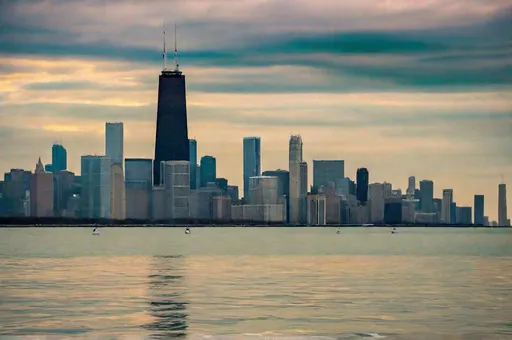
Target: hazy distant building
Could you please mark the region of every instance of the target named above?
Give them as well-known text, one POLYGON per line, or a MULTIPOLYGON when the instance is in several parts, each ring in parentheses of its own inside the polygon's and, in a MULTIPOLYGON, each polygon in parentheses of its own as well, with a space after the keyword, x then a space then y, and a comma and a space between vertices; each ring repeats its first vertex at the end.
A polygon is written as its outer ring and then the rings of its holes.
POLYGON ((301 202, 301 164, 303 160, 303 143, 300 135, 291 135, 289 142, 289 175, 290 181, 289 188, 290 192, 289 199, 289 208, 290 224, 299 224, 301 221, 301 202))
POLYGON ((260 176, 261 172, 261 137, 244 137, 243 142, 243 170, 244 192, 244 198, 248 199, 250 185, 249 180, 250 177, 260 176))
POLYGON ((68 209, 67 205, 69 200, 73 195, 75 186, 74 184, 75 180, 75 173, 65 170, 61 170, 54 173, 53 177, 54 189, 54 216, 70 216, 67 213, 68 209))
POLYGON ((307 197, 307 223, 310 225, 326 225, 326 199, 325 195, 321 194, 308 194, 307 197))
POLYGON ((215 183, 220 190, 224 193, 227 192, 228 184, 228 180, 225 178, 216 178, 215 181, 215 183))
POLYGON ((27 216, 24 206, 27 197, 27 193, 30 193, 30 182, 31 172, 21 169, 11 169, 10 172, 4 174, 5 200, 5 214, 11 216, 27 216))
POLYGON ((249 194, 248 198, 249 204, 254 205, 277 204, 279 203, 278 190, 278 184, 279 180, 278 177, 268 176, 255 176, 249 178, 249 194))
POLYGON ((166 219, 184 219, 189 217, 190 176, 190 172, 189 161, 166 161, 161 163, 162 168, 160 172, 163 180, 162 186, 165 187, 166 195, 166 206, 167 212, 166 219))
POLYGON ((231 198, 228 196, 221 195, 217 196, 213 196, 211 199, 212 213, 212 218, 217 221, 227 221, 231 220, 231 198))
POLYGON ((477 225, 484 225, 484 195, 474 195, 474 224, 477 225))
POLYGON ((457 216, 456 222, 457 224, 468 225, 472 224, 472 208, 470 207, 457 207, 456 210, 456 218, 457 216))
POLYGON ((434 185, 433 181, 429 180, 424 180, 420 181, 420 206, 421 212, 426 213, 433 213, 434 211, 433 206, 433 202, 434 196, 433 198, 434 185))
POLYGON ((383 187, 383 194, 385 199, 393 197, 393 193, 392 184, 388 182, 384 182, 382 183, 383 187))
POLYGON ((235 202, 239 200, 239 190, 238 186, 230 185, 228 185, 226 193, 231 199, 232 202, 235 202))
POLYGON ((415 176, 410 176, 408 179, 408 187, 406 191, 407 196, 409 196, 409 198, 414 198, 416 187, 416 181, 415 176))
POLYGON ((151 219, 151 201, 153 181, 153 160, 145 158, 125 158, 125 173, 126 219, 151 219))
MULTIPOLYGON (((442 221, 441 217, 442 215, 442 199, 438 198, 433 198, 433 214, 434 212, 437 216, 437 220, 439 221, 442 221)), ((421 200, 420 203, 421 205, 421 200)))
MULTIPOLYGON (((154 185, 161 183, 160 179, 161 161, 190 161, 187 115, 185 77, 179 69, 177 58, 174 69, 169 70, 165 64, 159 78, 157 113, 154 166, 154 185)), ((167 60, 165 56, 164 62, 167 60)))
POLYGON ((52 147, 52 164, 51 169, 53 173, 60 171, 66 170, 67 168, 67 152, 65 148, 61 145, 59 144, 54 144, 52 147))
POLYGON ((450 206, 450 224, 456 224, 458 220, 457 214, 458 208, 456 202, 452 202, 450 206))
POLYGON ((112 164, 120 164, 122 169, 123 164, 124 144, 124 130, 123 123, 119 122, 113 123, 107 122, 105 126, 105 155, 110 157, 112 164))
POLYGON ((357 168, 356 178, 357 184, 356 191, 356 195, 357 199, 362 205, 366 205, 366 203, 368 200, 369 172, 366 168, 359 168, 358 170, 357 168))
POLYGON ((215 183, 216 177, 217 179, 216 172, 216 158, 212 156, 202 156, 200 163, 200 185, 201 187, 205 187, 208 183, 215 183))
POLYGON ((408 199, 402 200, 402 222, 409 223, 415 223, 416 219, 416 214, 419 210, 419 199, 410 198, 408 199))
POLYGON ((441 218, 444 223, 450 224, 451 222, 451 212, 452 208, 451 205, 453 201, 453 190, 451 189, 443 189, 442 206, 441 214, 441 218))
POLYGON ((387 224, 401 224, 402 222, 402 202, 401 198, 386 198, 385 202, 384 215, 384 222, 387 224))
POLYGON ((193 190, 197 188, 197 156, 197 141, 194 139, 189 139, 189 150, 190 172, 190 189, 193 190))
POLYGON ((87 155, 81 157, 81 177, 82 187, 81 191, 82 195, 80 200, 82 217, 87 218, 110 218, 111 206, 111 159, 107 156, 99 156, 87 155))
POLYGON ((331 187, 338 188, 343 185, 341 182, 345 179, 344 166, 344 160, 313 160, 313 186, 318 188, 325 187, 331 187))
POLYGON ((111 174, 110 207, 111 210, 110 215, 110 219, 124 220, 126 217, 126 198, 125 187, 124 174, 123 169, 121 164, 117 163, 113 163, 111 167, 111 174))
POLYGON ((384 210, 385 206, 384 189, 384 185, 380 183, 373 183, 369 185, 369 199, 370 215, 370 219, 371 223, 382 223, 384 220, 384 210))
POLYGON ((213 219, 213 213, 212 198, 216 196, 222 196, 222 192, 215 183, 209 181, 205 186, 192 191, 191 190, 190 197, 190 217, 196 219, 206 220, 213 219))
POLYGON ((300 212, 300 223, 303 224, 307 223, 307 206, 308 184, 308 167, 307 162, 302 161, 299 165, 300 181, 300 202, 299 206, 300 212))
POLYGON ((499 184, 498 189, 498 225, 501 226, 508 226, 507 207, 506 186, 506 184, 499 184))
POLYGON ((53 216, 53 176, 50 172, 45 172, 40 157, 36 165, 35 172, 30 177, 30 215, 34 217, 49 217, 53 216))

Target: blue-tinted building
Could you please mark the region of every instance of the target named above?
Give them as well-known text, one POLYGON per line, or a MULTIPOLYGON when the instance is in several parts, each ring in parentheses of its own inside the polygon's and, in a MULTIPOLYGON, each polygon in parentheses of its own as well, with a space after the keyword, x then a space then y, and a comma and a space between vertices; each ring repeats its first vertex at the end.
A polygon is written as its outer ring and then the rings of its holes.
POLYGON ((61 145, 59 144, 54 144, 52 147, 52 158, 51 171, 54 172, 58 172, 63 170, 67 170, 67 152, 65 148, 61 145))
MULTIPOLYGON (((420 208, 421 212, 426 213, 431 213, 435 212, 434 209, 434 196, 433 198, 434 185, 433 181, 429 180, 421 180, 420 183, 420 208)), ((441 209, 441 206, 439 204, 438 209, 441 209)))
POLYGON ((244 197, 247 198, 249 193, 249 178, 251 177, 260 176, 261 172, 261 137, 244 137, 243 142, 243 170, 244 192, 244 197))
POLYGON ((212 156, 203 156, 200 161, 200 185, 201 187, 205 187, 207 183, 215 183, 216 181, 216 159, 212 156))
POLYGON ((189 151, 190 173, 190 189, 193 190, 197 188, 197 141, 194 139, 189 139, 189 151))
POLYGON ((476 225, 484 225, 484 195, 475 195, 474 198, 474 219, 473 223, 476 225))
POLYGON ((188 128, 187 119, 186 96, 185 77, 176 65, 175 69, 171 71, 164 68, 159 77, 157 117, 156 130, 155 153, 153 170, 154 172, 153 180, 155 185, 160 184, 161 161, 189 161, 190 157, 189 149, 188 128))
POLYGON ((217 186, 222 192, 226 193, 228 188, 228 180, 225 178, 216 178, 215 182, 217 186))

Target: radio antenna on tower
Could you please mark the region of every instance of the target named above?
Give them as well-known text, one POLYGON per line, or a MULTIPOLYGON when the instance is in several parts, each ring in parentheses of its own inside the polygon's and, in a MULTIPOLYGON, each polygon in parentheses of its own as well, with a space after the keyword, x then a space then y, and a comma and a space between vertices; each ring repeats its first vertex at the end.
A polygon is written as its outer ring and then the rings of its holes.
POLYGON ((163 35, 163 69, 164 71, 167 70, 167 64, 166 47, 165 30, 165 25, 164 21, 162 25, 163 35))
POLYGON ((176 21, 174 27, 175 39, 174 39, 175 44, 174 57, 175 71, 179 71, 178 55, 177 42, 177 36, 176 21))

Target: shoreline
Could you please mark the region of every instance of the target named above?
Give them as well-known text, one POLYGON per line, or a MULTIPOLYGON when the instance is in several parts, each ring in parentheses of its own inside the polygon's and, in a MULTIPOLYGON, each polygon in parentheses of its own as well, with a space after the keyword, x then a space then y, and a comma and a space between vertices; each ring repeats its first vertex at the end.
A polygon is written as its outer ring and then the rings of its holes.
POLYGON ((183 228, 187 227, 194 228, 393 228, 391 227, 398 228, 512 228, 505 226, 484 226, 462 225, 242 225, 226 224, 222 225, 212 224, 204 224, 200 225, 188 224, 109 224, 96 224, 92 223, 90 224, 45 224, 7 225, 9 224, 0 225, 0 229, 3 228, 89 228, 93 227, 108 228, 183 228))

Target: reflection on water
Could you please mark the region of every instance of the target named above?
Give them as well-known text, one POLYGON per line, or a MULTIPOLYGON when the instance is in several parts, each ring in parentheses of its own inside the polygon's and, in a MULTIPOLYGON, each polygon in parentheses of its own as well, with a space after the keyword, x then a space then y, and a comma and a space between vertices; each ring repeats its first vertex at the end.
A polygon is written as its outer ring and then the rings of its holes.
POLYGON ((151 259, 148 278, 149 280, 148 284, 149 314, 154 318, 150 323, 143 325, 143 328, 152 331, 152 338, 173 338, 186 336, 187 324, 186 302, 184 296, 184 292, 186 289, 184 277, 184 265, 185 259, 181 256, 156 256, 151 259))

